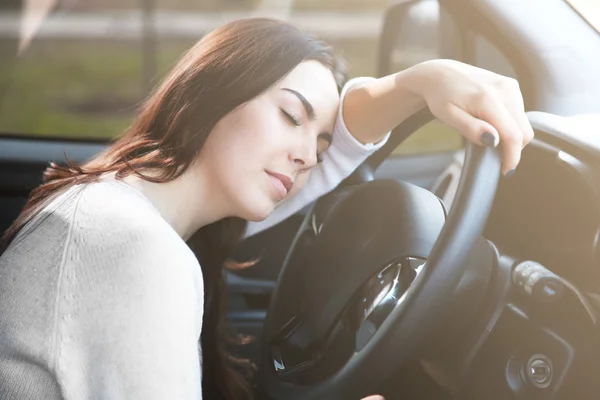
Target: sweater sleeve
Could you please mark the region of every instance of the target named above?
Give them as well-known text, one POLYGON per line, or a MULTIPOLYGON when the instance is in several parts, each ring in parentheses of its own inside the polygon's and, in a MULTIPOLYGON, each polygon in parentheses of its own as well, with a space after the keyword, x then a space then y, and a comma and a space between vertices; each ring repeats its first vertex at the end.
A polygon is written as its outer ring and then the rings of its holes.
POLYGON ((389 132, 383 140, 375 144, 373 143, 363 144, 356 140, 346 127, 343 117, 343 103, 345 95, 352 86, 358 85, 376 78, 360 77, 349 80, 342 90, 337 119, 335 124, 331 146, 323 153, 323 162, 314 168, 306 185, 292 198, 284 200, 266 220, 259 222, 249 222, 246 232, 246 236, 250 236, 275 225, 284 220, 321 196, 331 191, 348 176, 373 153, 385 145, 389 137, 389 132))
POLYGON ((201 332, 203 291, 200 267, 188 247, 158 222, 148 223, 148 219, 126 225, 116 224, 109 218, 97 217, 97 213, 89 218, 82 214, 74 220, 68 249, 65 253, 56 315, 56 369, 66 399, 155 400, 163 399, 184 400, 201 399, 201 359, 198 340, 201 332))

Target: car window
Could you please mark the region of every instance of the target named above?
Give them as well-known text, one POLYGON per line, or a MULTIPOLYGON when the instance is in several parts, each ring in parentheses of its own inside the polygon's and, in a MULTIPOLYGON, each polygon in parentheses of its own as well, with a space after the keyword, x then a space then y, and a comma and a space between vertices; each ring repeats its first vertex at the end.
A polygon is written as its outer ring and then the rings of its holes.
MULTIPOLYGON (((390 58, 392 64, 390 70, 399 71, 410 67, 420 62, 438 58, 442 58, 440 53, 441 45, 442 29, 440 25, 440 8, 437 0, 423 0, 412 6, 405 21, 394 21, 393 23, 402 24, 398 37, 394 38, 394 47, 390 58)), ((437 121, 433 121, 420 128, 394 150, 392 154, 396 156, 418 155, 443 152, 455 151, 463 147, 463 139, 458 131, 437 121)))
POLYGON ((459 150, 464 146, 464 142, 463 138, 458 131, 436 120, 426 124, 413 134, 394 150, 392 155, 401 156, 425 154, 446 152, 459 150))
POLYGON ((102 0, 0 0, 0 133, 85 138, 111 138, 120 134, 130 123, 138 106, 152 87, 183 53, 207 31, 231 19, 261 15, 269 15, 290 20, 297 25, 315 33, 332 44, 348 62, 350 76, 371 76, 375 75, 377 44, 383 13, 390 0, 102 0))

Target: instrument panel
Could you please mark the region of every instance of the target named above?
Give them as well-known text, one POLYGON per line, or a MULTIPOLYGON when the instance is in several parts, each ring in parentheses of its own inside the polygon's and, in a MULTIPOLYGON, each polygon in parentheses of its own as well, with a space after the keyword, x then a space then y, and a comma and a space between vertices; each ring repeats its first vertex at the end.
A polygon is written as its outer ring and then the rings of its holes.
POLYGON ((600 167, 595 160, 584 154, 576 155, 536 140, 524 150, 521 162, 512 176, 502 178, 498 188, 496 199, 488 221, 485 236, 499 247, 500 251, 518 259, 536 260, 566 278, 579 282, 586 282, 591 273, 600 277, 600 248, 599 244, 600 228, 600 167))

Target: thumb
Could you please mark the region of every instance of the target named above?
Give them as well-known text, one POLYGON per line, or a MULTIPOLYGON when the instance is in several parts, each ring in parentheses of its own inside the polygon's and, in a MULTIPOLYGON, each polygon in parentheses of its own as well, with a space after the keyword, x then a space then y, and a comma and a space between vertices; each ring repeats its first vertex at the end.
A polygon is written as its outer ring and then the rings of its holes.
POLYGON ((362 399, 363 400, 385 400, 383 396, 379 395, 372 395, 362 399))

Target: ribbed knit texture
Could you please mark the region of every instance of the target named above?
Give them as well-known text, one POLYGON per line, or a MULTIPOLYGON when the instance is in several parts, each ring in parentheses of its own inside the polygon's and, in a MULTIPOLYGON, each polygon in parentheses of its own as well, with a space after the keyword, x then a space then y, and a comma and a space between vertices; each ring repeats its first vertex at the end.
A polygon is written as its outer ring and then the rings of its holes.
POLYGON ((20 234, 0 260, 0 399, 201 399, 201 371, 198 344, 203 316, 203 284, 200 266, 188 246, 140 193, 122 183, 102 182, 73 188, 59 197, 20 234))

